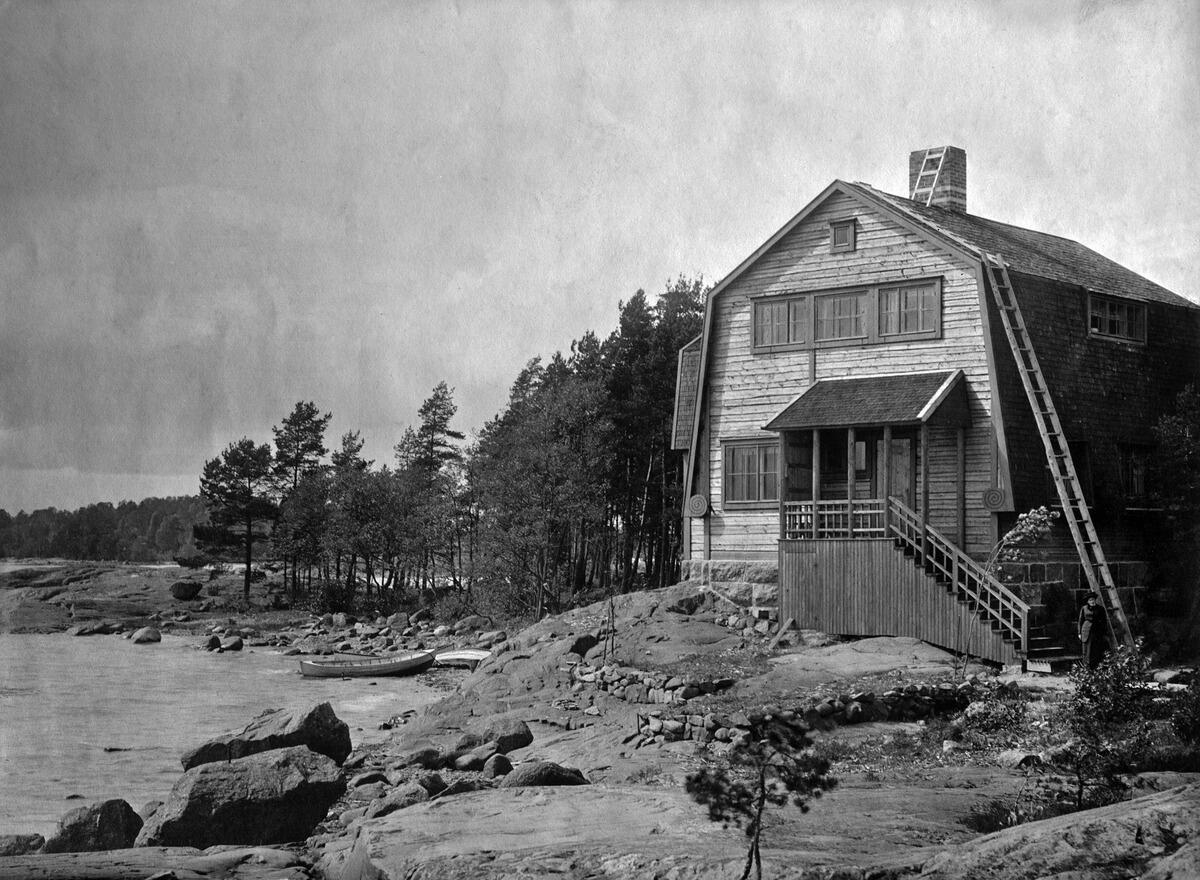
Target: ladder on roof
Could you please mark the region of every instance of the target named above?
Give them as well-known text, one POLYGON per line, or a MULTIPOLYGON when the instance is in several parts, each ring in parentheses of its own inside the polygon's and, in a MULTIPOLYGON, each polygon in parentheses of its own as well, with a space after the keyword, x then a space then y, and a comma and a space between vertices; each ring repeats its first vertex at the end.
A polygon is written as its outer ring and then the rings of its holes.
POLYGON ((1133 647, 1133 637, 1115 584, 1098 538, 1063 430, 1016 299, 1007 268, 1001 256, 984 254, 984 264, 988 282, 999 310, 1027 397, 1031 405, 1068 526, 1080 557, 1091 590, 1101 596, 1108 612, 1106 616, 1114 644, 1133 647))
POLYGON ((936 186, 940 176, 947 147, 939 147, 927 149, 923 158, 920 170, 914 182, 910 199, 928 206, 931 205, 936 186))

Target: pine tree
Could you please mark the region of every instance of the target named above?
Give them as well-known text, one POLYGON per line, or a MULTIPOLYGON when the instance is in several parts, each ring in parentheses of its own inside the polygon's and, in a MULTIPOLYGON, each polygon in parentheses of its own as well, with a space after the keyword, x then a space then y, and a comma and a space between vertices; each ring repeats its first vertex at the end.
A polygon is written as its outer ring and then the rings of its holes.
POLYGON ((273 459, 270 445, 257 445, 247 437, 225 448, 220 456, 206 462, 200 479, 200 493, 208 508, 211 526, 202 531, 197 527, 197 536, 211 546, 244 544, 245 574, 243 599, 248 602, 251 579, 252 551, 256 525, 271 521, 277 510, 273 495, 273 459))

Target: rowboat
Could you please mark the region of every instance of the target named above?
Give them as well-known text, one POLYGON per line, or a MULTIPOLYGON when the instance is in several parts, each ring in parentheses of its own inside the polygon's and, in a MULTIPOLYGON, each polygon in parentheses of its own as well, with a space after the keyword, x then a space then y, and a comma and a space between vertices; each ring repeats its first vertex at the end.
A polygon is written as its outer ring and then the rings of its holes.
POLYGON ((386 657, 357 659, 313 660, 299 660, 301 675, 312 677, 368 677, 411 674, 420 671, 433 663, 435 655, 429 651, 418 651, 386 657))
POLYGON ((466 648, 464 649, 451 649, 436 652, 434 662, 436 666, 451 667, 465 667, 473 669, 477 664, 490 655, 489 650, 466 648))

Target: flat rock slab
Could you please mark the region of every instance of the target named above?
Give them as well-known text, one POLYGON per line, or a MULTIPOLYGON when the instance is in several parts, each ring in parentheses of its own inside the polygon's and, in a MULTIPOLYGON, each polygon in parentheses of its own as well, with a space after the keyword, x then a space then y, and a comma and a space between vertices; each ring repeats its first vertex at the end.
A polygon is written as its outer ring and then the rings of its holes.
POLYGON ((173 871, 176 880, 305 880, 309 876, 300 860, 290 851, 267 848, 215 848, 204 850, 182 847, 150 847, 87 853, 39 854, 0 858, 0 880, 142 880, 160 872, 173 871))
POLYGON ((806 648, 770 659, 774 669, 770 676, 774 678, 787 678, 802 681, 822 682, 901 670, 913 673, 931 674, 948 673, 953 670, 953 654, 913 638, 901 637, 874 637, 816 648, 806 648))
POLYGON ((1200 853, 1200 784, 1192 784, 1129 801, 1079 813, 1065 815, 1000 831, 951 850, 929 862, 920 876, 932 880, 1017 880, 1028 877, 1130 877, 1183 878, 1200 876, 1200 863, 1194 860, 1200 853))
POLYGON ((321 865, 330 879, 355 880, 417 876, 424 878, 499 878, 564 874, 581 876, 591 870, 602 876, 649 876, 673 866, 698 865, 697 855, 704 852, 711 867, 687 876, 729 877, 745 842, 740 832, 708 821, 704 812, 680 791, 656 788, 616 789, 582 787, 538 788, 475 792, 411 807, 381 818, 363 821, 349 850, 328 855, 321 865))

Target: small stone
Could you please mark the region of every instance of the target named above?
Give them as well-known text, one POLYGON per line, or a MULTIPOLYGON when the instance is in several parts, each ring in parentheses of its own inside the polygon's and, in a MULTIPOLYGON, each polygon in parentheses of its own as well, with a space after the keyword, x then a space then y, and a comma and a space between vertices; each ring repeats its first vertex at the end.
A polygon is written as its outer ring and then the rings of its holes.
POLYGON ((144 644, 161 642, 161 634, 158 629, 148 626, 136 630, 132 633, 131 640, 134 644, 144 644))

